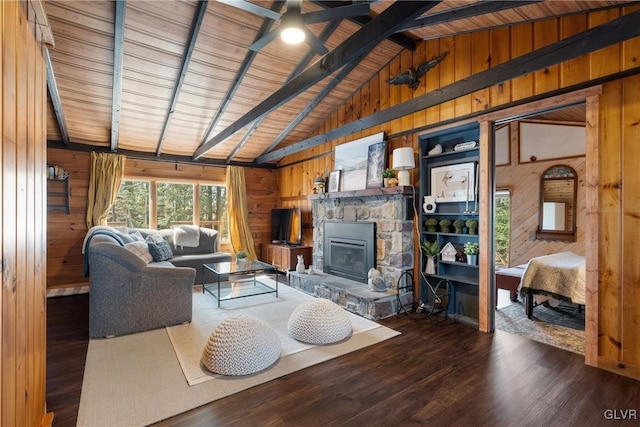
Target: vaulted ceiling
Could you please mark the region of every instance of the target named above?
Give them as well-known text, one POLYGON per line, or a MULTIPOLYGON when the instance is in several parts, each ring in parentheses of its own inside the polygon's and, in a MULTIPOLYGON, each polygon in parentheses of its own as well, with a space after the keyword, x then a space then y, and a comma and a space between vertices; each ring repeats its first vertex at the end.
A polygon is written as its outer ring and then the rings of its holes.
MULTIPOLYGON (((615 6, 627 1, 413 1, 409 2, 373 1, 367 16, 308 24, 307 28, 324 43, 329 52, 321 56, 306 43, 290 46, 276 38, 256 52, 248 48, 280 23, 233 5, 244 0, 206 1, 89 1, 47 0, 45 7, 55 44, 49 48, 48 79, 50 98, 47 137, 51 145, 139 152, 157 156, 177 156, 215 163, 253 163, 258 157, 306 139, 341 105, 403 49, 413 49, 418 41, 615 6)), ((302 13, 321 11, 358 2, 302 1, 302 13)), ((282 13, 288 9, 285 1, 250 1, 256 5, 282 13)))

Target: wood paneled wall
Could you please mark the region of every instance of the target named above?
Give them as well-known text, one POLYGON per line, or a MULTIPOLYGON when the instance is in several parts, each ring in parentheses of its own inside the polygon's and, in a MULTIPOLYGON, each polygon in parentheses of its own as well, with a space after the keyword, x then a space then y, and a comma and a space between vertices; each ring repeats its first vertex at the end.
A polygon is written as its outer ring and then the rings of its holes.
MULTIPOLYGON (((640 180, 638 168, 640 153, 639 139, 640 77, 632 77, 606 84, 600 105, 599 156, 600 171, 598 211, 600 215, 599 261, 598 323, 598 366, 640 379, 640 307, 637 303, 640 292, 640 256, 633 248, 632 238, 638 235, 640 201, 637 190, 640 180)), ((618 8, 457 36, 421 42, 415 52, 402 52, 321 125, 316 132, 320 134, 416 96, 432 91, 511 59, 638 9, 638 5, 626 8, 618 8), (437 67, 429 72, 415 91, 385 83, 389 77, 436 56, 447 50, 450 55, 437 67)), ((282 168, 278 170, 278 200, 282 203, 297 203, 310 211, 310 205, 304 203, 305 196, 312 193, 312 181, 317 172, 327 172, 333 169, 333 149, 337 145, 382 131, 389 135, 404 135, 389 139, 389 151, 401 146, 412 146, 417 153, 418 133, 410 130, 426 125, 432 126, 473 113, 522 101, 620 72, 637 68, 640 39, 636 38, 464 96, 305 151, 291 155, 281 161, 282 168)), ((575 168, 580 176, 589 174, 587 165, 570 164, 575 168)), ((523 260, 534 249, 522 247, 516 256, 523 260)), ((417 184, 420 171, 414 168, 411 173, 412 182, 417 184)), ((584 245, 585 235, 576 245, 584 245)))
POLYGON ((0 90, 2 102, 0 109, 0 128, 2 132, 2 146, 0 152, 2 206, 0 210, 0 223, 2 271, 2 288, 0 294, 2 317, 0 322, 2 353, 0 364, 0 423, 4 426, 40 426, 43 422, 45 413, 46 277, 46 249, 45 245, 46 225, 45 191, 46 135, 46 74, 44 69, 42 34, 35 22, 35 15, 30 3, 3 0, 0 4, 0 67, 2 71, 0 90))
MULTIPOLYGON (((83 265, 82 244, 87 231, 86 222, 87 198, 90 172, 90 153, 50 148, 48 152, 48 162, 59 166, 69 171, 71 195, 71 214, 60 211, 49 211, 47 240, 48 254, 47 287, 67 287, 87 283, 89 279, 83 276, 83 265)), ((248 168, 244 170, 246 175, 249 218, 249 223, 256 247, 257 252, 262 242, 270 242, 270 211, 276 204, 276 174, 273 170, 253 168, 248 168)), ((217 166, 207 166, 128 158, 125 164, 125 179, 153 179, 177 182, 187 180, 211 183, 225 184, 226 168, 217 166)), ((232 251, 231 245, 222 245, 222 250, 232 251)))

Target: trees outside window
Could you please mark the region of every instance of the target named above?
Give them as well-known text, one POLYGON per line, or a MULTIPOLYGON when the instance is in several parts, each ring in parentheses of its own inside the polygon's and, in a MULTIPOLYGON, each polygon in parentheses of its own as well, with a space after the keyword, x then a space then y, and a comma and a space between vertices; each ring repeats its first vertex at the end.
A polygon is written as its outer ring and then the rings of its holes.
POLYGON ((111 208, 107 220, 108 224, 112 226, 124 226, 134 228, 149 228, 149 203, 150 197, 149 182, 139 181, 122 181, 120 189, 116 201, 111 208))
POLYGON ((150 181, 126 181, 122 182, 118 197, 111 209, 107 221, 110 226, 124 226, 132 228, 151 228, 164 229, 180 224, 193 224, 220 231, 220 240, 229 240, 226 187, 195 183, 174 183, 150 181), (151 218, 151 212, 156 212, 155 218, 151 218), (155 197, 151 194, 155 190, 155 197))
POLYGON ((509 190, 498 190, 495 194, 495 230, 494 234, 495 242, 495 260, 496 266, 509 267, 509 255, 510 233, 510 194, 509 190))

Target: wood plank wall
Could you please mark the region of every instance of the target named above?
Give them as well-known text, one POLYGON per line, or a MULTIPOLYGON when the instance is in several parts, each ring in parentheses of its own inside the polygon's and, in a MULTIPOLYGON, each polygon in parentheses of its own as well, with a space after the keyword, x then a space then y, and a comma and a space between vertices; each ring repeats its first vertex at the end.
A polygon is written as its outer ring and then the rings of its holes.
MULTIPOLYGON (((638 130, 639 87, 638 76, 607 84, 600 104, 600 203, 600 282, 598 336, 599 366, 640 379, 640 308, 637 304, 640 284, 638 251, 632 252, 632 236, 637 236, 640 201, 635 191, 640 183, 637 167, 639 163, 638 130)), ((350 122, 360 114, 373 113, 478 72, 638 9, 638 5, 629 7, 576 15, 471 34, 419 42, 415 53, 402 52, 321 125, 315 134, 320 134, 350 122), (436 56, 445 51, 450 51, 448 58, 427 74, 415 92, 384 83, 389 77, 436 56)), ((425 124, 436 126, 446 120, 533 97, 623 71, 638 68, 639 62, 640 40, 636 38, 625 42, 497 85, 372 128, 284 158, 278 171, 278 200, 282 203, 302 206, 309 217, 311 206, 304 198, 312 192, 312 181, 318 172, 326 173, 333 169, 333 150, 337 145, 382 131, 389 135, 400 134, 425 124)), ((389 152, 398 147, 411 145, 417 153, 419 133, 415 132, 389 139, 389 152)), ((410 172, 412 182, 417 186, 420 171, 416 168, 410 172)), ((585 166, 572 165, 578 171, 583 187, 585 166)), ((522 259, 534 252, 528 249, 522 249, 522 259)))
POLYGON ((46 131, 46 76, 43 58, 42 31, 35 25, 35 15, 29 2, 2 1, 0 5, 0 67, 3 71, 0 80, 0 90, 2 102, 0 109, 0 128, 2 132, 2 147, 0 151, 2 206, 0 210, 0 232, 2 243, 0 254, 2 261, 2 289, 0 293, 2 357, 0 363, 0 423, 4 426, 41 426, 45 413, 46 277, 46 249, 45 245, 46 223, 45 195, 46 131))
MULTIPOLYGON (((90 171, 90 153, 69 150, 49 148, 47 154, 49 163, 58 165, 68 171, 71 191, 71 208, 69 214, 58 210, 49 210, 47 241, 48 253, 47 288, 87 285, 88 279, 83 274, 83 266, 82 243, 87 232, 86 221, 87 199, 90 171)), ((187 180, 221 184, 225 183, 225 167, 207 166, 128 158, 125 164, 125 179, 138 179, 145 180, 154 179, 172 182, 179 182, 187 180)), ((250 228, 258 251, 261 243, 270 241, 270 211, 276 204, 276 174, 274 170, 246 168, 246 177, 250 228)), ((222 245, 222 250, 232 251, 231 245, 222 245)))

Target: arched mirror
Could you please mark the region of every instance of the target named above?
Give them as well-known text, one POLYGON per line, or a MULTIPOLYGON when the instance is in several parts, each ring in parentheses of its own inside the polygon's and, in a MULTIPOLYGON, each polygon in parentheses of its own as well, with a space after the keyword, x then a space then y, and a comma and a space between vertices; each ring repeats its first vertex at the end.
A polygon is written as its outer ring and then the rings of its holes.
POLYGON ((577 175, 574 169, 565 165, 556 165, 547 169, 541 176, 539 212, 539 225, 536 231, 536 239, 574 242, 576 237, 576 216, 577 194, 577 175))

